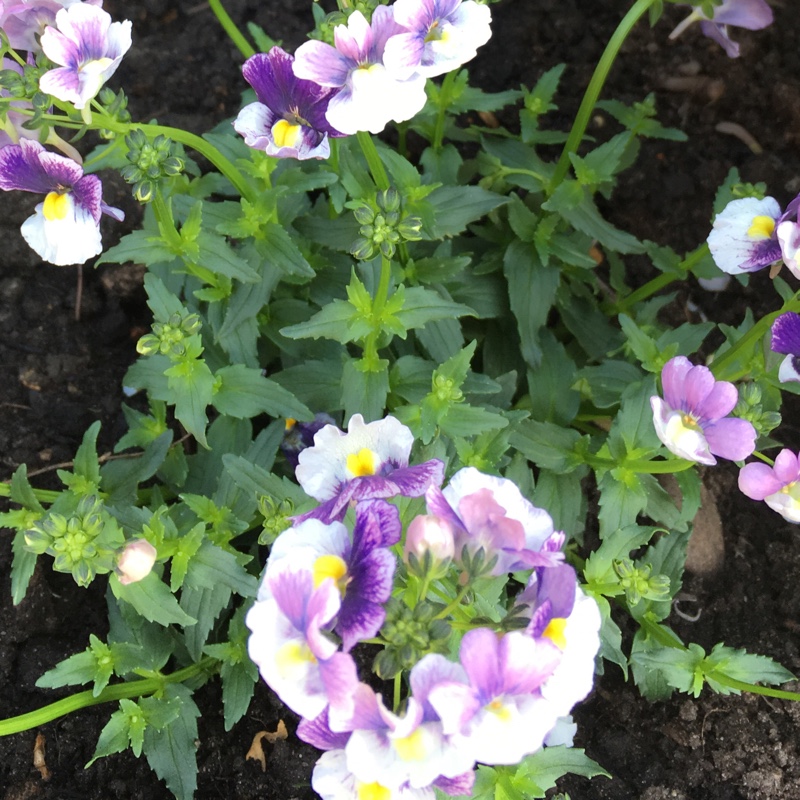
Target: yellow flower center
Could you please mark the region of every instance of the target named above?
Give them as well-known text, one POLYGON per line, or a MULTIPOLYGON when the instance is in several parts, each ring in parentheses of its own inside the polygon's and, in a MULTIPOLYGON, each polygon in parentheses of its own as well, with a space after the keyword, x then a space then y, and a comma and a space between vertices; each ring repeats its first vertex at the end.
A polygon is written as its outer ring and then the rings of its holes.
POLYGON ((61 220, 65 218, 69 209, 69 199, 67 194, 53 191, 46 195, 43 205, 43 214, 46 220, 50 221, 57 220, 61 220))
POLYGON ((343 594, 347 581, 347 566, 344 560, 339 556, 330 554, 326 554, 318 557, 315 561, 313 567, 313 579, 315 588, 319 587, 326 579, 332 578, 343 594))
POLYGON ((354 477, 370 476, 375 474, 378 460, 376 454, 368 448, 363 448, 357 453, 348 455, 346 461, 346 467, 348 472, 354 477))
POLYGON ((356 791, 357 800, 391 800, 391 790, 377 782, 366 784, 357 782, 356 791))
POLYGON ((484 708, 498 718, 502 722, 508 722, 511 717, 511 712, 507 705, 504 704, 500 698, 495 698, 484 708))
POLYGON ((297 421, 293 418, 287 418, 285 421, 285 431, 291 431, 295 426, 297 421))
POLYGON ((567 621, 566 618, 552 618, 541 635, 549 639, 562 651, 566 648, 566 643, 565 630, 567 621))
POLYGON ((276 121, 272 128, 272 134, 276 147, 294 147, 300 135, 301 130, 301 126, 296 124, 295 125, 284 119, 276 121))
POLYGON ((404 738, 400 738, 393 741, 394 748, 399 757, 402 761, 421 761, 425 758, 426 754, 424 739, 424 734, 422 728, 417 728, 414 732, 404 738))
POLYGON ((296 674, 297 668, 302 666, 307 663, 312 663, 316 662, 316 658, 311 651, 306 642, 290 641, 283 645, 278 651, 276 655, 276 661, 281 677, 286 678, 296 674))
POLYGON ((764 215, 760 215, 753 218, 750 228, 746 231, 748 236, 753 239, 766 239, 770 238, 775 228, 775 221, 772 217, 764 215))

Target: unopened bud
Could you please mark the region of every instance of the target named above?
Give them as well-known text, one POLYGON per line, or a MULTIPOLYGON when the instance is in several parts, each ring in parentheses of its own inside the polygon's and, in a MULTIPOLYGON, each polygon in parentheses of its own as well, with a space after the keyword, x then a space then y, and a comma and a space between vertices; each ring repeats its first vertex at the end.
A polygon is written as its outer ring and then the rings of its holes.
POLYGON ((420 515, 414 519, 408 527, 404 549, 404 559, 408 561, 409 556, 412 552, 419 561, 423 560, 426 553, 430 553, 434 561, 439 562, 448 561, 454 557, 455 548, 453 527, 450 523, 436 516, 420 515))
POLYGON ((144 539, 139 539, 128 543, 119 556, 117 562, 117 572, 120 584, 126 585, 143 580, 150 574, 157 557, 157 550, 151 543, 144 539))

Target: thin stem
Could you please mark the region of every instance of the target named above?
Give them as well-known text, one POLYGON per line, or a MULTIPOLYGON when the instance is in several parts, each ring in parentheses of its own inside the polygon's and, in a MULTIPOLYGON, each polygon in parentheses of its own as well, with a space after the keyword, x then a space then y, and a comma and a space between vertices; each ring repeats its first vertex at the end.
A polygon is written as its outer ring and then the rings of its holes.
POLYGON ((445 75, 439 91, 439 102, 436 121, 433 133, 432 146, 436 153, 442 150, 447 110, 449 105, 451 89, 456 75, 455 71, 451 71, 445 75))
POLYGON ((232 41, 246 59, 254 55, 256 52, 225 10, 220 0, 209 0, 209 6, 216 16, 219 22, 232 41))
POLYGON ((695 466, 695 462, 680 458, 661 460, 638 459, 618 461, 600 456, 586 454, 581 457, 587 465, 594 469, 606 469, 622 468, 642 474, 669 474, 687 470, 695 466))
POLYGON ((599 61, 587 88, 550 183, 551 194, 565 178, 570 164, 570 154, 576 152, 583 138, 593 111, 609 73, 623 43, 634 26, 657 0, 637 0, 616 29, 599 61))
POLYGON ((629 295, 618 302, 614 307, 614 313, 618 314, 626 311, 637 303, 648 298, 675 281, 683 278, 701 261, 710 253, 706 242, 687 256, 678 266, 678 271, 660 274, 640 287, 629 295))
POLYGON ((0 721, 0 736, 10 735, 35 728, 78 710, 103 703, 123 699, 151 695, 163 689, 166 684, 181 682, 206 672, 217 660, 211 657, 207 657, 196 663, 171 674, 108 686, 96 696, 89 690, 80 692, 31 712, 0 721))
MULTIPOLYGON (((37 489, 33 488, 32 491, 36 499, 44 503, 54 503, 61 495, 60 491, 37 489)), ((7 482, 0 482, 0 497, 11 497, 11 484, 7 482)))
POLYGON ((378 189, 383 191, 390 187, 389 179, 374 142, 371 135, 365 131, 358 131, 357 138, 374 181, 378 189))
POLYGON ((440 613, 436 615, 435 619, 442 619, 446 617, 456 609, 459 607, 464 597, 470 589, 470 585, 466 585, 459 588, 459 590, 456 596, 440 613))
POLYGON ((393 710, 396 714, 399 708, 401 700, 402 678, 402 673, 398 672, 394 677, 393 694, 393 710))
POLYGON ((771 466, 774 466, 774 460, 765 455, 758 451, 753 451, 752 455, 771 466))

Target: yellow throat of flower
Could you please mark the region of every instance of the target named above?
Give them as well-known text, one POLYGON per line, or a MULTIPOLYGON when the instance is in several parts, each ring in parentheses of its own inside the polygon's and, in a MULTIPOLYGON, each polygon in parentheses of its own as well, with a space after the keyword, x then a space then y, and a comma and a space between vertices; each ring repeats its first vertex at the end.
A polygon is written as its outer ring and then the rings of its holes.
POLYGON ((284 119, 280 119, 272 126, 272 134, 274 142, 277 147, 294 147, 299 139, 302 127, 298 124, 293 124, 284 119))
POLYGON ((345 561, 341 557, 331 554, 327 554, 318 557, 314 562, 313 569, 313 580, 315 588, 319 587, 326 579, 332 578, 343 594, 347 581, 347 566, 345 561))
POLYGON ((377 470, 378 459, 376 454, 368 448, 363 448, 357 453, 348 455, 346 461, 346 467, 348 472, 354 477, 360 477, 374 475, 377 470))
POLYGON ((772 217, 764 215, 754 217, 746 234, 752 239, 761 240, 770 238, 775 228, 775 221, 772 217))
POLYGON ((566 648, 566 640, 565 631, 567 622, 566 618, 552 618, 542 633, 542 636, 549 639, 562 651, 566 648))
POLYGON ((70 204, 68 194, 52 191, 45 196, 42 212, 46 220, 51 221, 64 219, 68 212, 70 204))
POLYGON ((366 784, 357 782, 356 792, 357 800, 390 800, 392 793, 390 789, 377 782, 366 784))

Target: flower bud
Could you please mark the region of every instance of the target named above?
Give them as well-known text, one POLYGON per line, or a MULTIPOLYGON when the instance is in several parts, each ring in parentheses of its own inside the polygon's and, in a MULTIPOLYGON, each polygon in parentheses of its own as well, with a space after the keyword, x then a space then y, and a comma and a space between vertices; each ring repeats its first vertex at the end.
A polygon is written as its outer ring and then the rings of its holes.
POLYGON ((144 539, 140 539, 129 542, 122 551, 117 560, 117 572, 120 583, 126 585, 143 580, 151 571, 157 556, 156 548, 151 543, 144 539))
POLYGON ((408 527, 404 549, 404 560, 408 562, 409 554, 413 553, 419 561, 423 560, 426 553, 430 553, 434 561, 440 562, 447 561, 453 558, 455 550, 453 529, 450 523, 436 516, 420 515, 414 519, 408 527))

